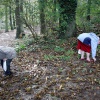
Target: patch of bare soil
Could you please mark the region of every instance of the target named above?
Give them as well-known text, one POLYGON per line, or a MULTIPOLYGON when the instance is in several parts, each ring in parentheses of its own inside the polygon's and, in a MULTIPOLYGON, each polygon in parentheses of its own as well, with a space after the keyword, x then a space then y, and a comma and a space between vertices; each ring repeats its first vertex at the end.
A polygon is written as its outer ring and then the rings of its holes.
POLYGON ((12 70, 14 74, 12 77, 7 77, 7 78, 2 76, 3 72, 1 70, 0 79, 0 100, 99 100, 100 98, 100 67, 99 60, 100 62, 99 56, 99 52, 98 50, 97 58, 97 62, 95 63, 89 63, 80 60, 78 54, 77 56, 76 43, 76 38, 73 38, 61 44, 59 40, 56 41, 51 43, 45 42, 39 40, 28 46, 27 49, 31 48, 32 49, 33 47, 33 51, 24 50, 18 53, 18 54, 17 58, 13 60, 11 67, 12 70), (54 51, 55 46, 59 46, 64 48, 66 50, 60 52, 54 51), (71 52, 65 52, 69 50, 72 51, 73 49, 74 53, 71 54, 71 52), (75 44, 72 43, 73 40, 75 44), (65 55, 67 56, 65 58, 64 54, 65 55), (57 44, 60 43, 59 45, 57 44), (49 54, 49 59, 48 57, 49 54))

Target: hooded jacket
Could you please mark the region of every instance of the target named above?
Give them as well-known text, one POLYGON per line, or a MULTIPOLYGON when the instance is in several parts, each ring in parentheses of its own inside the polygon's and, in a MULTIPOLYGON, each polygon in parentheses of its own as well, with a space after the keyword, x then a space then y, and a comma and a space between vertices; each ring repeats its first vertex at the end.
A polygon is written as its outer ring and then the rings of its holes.
POLYGON ((83 43, 87 43, 86 44, 91 46, 92 59, 93 58, 95 58, 96 54, 97 46, 99 42, 99 38, 95 33, 91 32, 89 33, 84 33, 80 34, 77 38, 79 40, 83 43), (88 40, 88 42, 85 41, 88 40))
POLYGON ((4 59, 4 58, 8 59, 12 59, 16 57, 16 52, 14 48, 12 47, 10 47, 0 46, 0 59, 4 59))

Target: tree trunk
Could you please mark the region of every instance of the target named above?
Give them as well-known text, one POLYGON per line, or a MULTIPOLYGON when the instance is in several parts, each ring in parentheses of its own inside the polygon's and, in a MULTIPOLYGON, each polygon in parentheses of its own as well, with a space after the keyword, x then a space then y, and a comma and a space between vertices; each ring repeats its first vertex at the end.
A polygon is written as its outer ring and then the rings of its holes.
POLYGON ((91 0, 88 0, 88 2, 87 6, 88 4, 87 9, 87 20, 90 21, 90 14, 91 4, 91 0))
POLYGON ((15 16, 15 12, 13 15, 13 28, 16 29, 16 25, 15 16))
POLYGON ((58 21, 57 20, 56 13, 56 6, 57 0, 53 0, 53 4, 54 6, 53 10, 54 14, 54 22, 58 21))
POLYGON ((45 2, 47 1, 43 0, 39 0, 39 4, 40 12, 40 24, 41 28, 40 33, 45 34, 46 30, 46 26, 45 23, 46 25, 45 20, 45 10, 44 12, 45 8, 45 2))
POLYGON ((23 12, 23 0, 20 0, 20 13, 21 25, 21 32, 24 32, 23 21, 22 22, 23 12))
POLYGON ((15 11, 16 19, 16 38, 20 38, 20 34, 23 32, 22 21, 21 17, 22 13, 22 0, 21 1, 20 3, 20 0, 16 0, 16 7, 15 11))
POLYGON ((60 9, 59 10, 60 15, 59 22, 59 29, 60 27, 59 32, 59 37, 57 38, 67 38, 73 36, 75 29, 75 24, 76 26, 75 22, 75 18, 76 12, 75 14, 77 5, 77 0, 59 0, 60 9))
POLYGON ((5 7, 5 32, 8 32, 8 10, 6 4, 5 7))
POLYGON ((28 20, 28 5, 27 7, 28 2, 26 2, 25 5, 25 9, 26 13, 25 11, 26 15, 26 19, 28 20))
POLYGON ((9 13, 10 19, 10 24, 11 30, 15 29, 13 28, 12 19, 12 9, 10 5, 9 9, 9 13))

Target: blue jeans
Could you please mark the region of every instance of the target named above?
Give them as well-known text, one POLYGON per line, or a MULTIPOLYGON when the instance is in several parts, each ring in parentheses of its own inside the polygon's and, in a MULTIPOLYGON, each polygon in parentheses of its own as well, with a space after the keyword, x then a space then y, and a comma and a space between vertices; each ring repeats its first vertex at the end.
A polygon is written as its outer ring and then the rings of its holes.
MULTIPOLYGON (((12 73, 10 69, 10 64, 12 60, 13 59, 8 59, 6 60, 7 70, 3 72, 5 73, 3 74, 7 75, 11 75, 12 73)), ((3 60, 1 60, 1 63, 3 69, 3 60)))

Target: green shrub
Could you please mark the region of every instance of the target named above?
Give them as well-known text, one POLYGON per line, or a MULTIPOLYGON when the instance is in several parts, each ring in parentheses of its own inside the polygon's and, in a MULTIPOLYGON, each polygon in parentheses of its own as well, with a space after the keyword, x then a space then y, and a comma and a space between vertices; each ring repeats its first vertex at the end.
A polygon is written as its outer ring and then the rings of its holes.
POLYGON ((25 49, 26 47, 26 45, 24 44, 19 44, 18 46, 17 44, 15 48, 16 50, 18 52, 25 49))
POLYGON ((56 46, 54 49, 55 52, 64 52, 65 50, 65 49, 59 46, 56 46))

